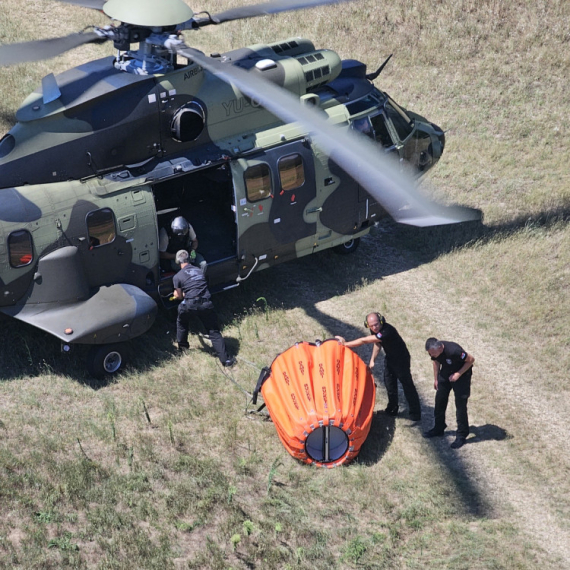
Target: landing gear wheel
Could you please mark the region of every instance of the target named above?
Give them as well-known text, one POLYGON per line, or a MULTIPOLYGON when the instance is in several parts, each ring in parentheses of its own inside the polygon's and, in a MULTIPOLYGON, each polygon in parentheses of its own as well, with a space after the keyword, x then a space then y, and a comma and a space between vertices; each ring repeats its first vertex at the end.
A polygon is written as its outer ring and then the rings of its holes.
POLYGON ((95 378, 101 379, 106 375, 115 375, 120 369, 124 362, 123 348, 118 345, 98 345, 92 347, 89 353, 87 361, 87 369, 89 374, 95 378))
POLYGON ((335 247, 334 250, 336 253, 343 254, 349 254, 355 252, 358 247, 360 243, 360 238, 355 238, 335 247))

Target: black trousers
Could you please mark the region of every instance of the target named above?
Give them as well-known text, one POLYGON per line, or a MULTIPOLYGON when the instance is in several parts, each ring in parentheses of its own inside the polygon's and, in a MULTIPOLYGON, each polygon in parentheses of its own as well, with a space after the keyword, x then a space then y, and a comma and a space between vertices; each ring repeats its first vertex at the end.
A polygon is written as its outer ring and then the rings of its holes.
POLYGON ((225 342, 221 334, 217 316, 211 305, 207 308, 202 305, 192 305, 181 303, 178 308, 177 325, 177 341, 180 347, 189 347, 188 340, 190 318, 195 317, 199 319, 208 333, 214 349, 220 361, 223 363, 229 358, 226 348, 225 342))
POLYGON ((387 409, 394 411, 398 411, 398 388, 397 381, 399 380, 402 386, 408 405, 410 414, 416 414, 421 415, 421 407, 419 397, 413 381, 410 369, 410 359, 405 357, 394 359, 386 358, 386 367, 385 382, 388 398, 388 404, 387 409))
POLYGON ((467 437, 469 433, 469 424, 467 408, 468 399, 470 395, 471 375, 462 375, 457 382, 452 382, 439 376, 438 379, 438 387, 436 392, 434 413, 435 421, 434 430, 443 432, 446 428, 445 417, 450 392, 453 390, 455 398, 457 427, 456 437, 467 437))

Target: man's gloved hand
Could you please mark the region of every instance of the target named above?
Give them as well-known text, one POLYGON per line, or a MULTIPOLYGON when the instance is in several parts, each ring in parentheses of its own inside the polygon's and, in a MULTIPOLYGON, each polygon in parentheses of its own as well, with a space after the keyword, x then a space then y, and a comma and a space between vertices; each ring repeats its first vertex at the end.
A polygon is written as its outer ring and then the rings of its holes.
POLYGON ((196 252, 195 250, 191 250, 190 255, 190 260, 193 261, 196 259, 196 252))

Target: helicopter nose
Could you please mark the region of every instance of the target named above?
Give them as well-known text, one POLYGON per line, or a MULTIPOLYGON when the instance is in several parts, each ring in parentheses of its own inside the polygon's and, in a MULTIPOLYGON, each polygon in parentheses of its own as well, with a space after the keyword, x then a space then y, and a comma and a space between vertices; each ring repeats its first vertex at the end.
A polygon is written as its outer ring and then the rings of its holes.
POLYGON ((445 135, 444 131, 441 131, 441 134, 438 135, 439 141, 440 139, 442 154, 445 147, 445 135))
POLYGON ((445 147, 446 138, 445 137, 445 133, 440 127, 433 123, 430 124, 433 128, 435 132, 435 134, 438 138, 441 146, 441 154, 442 154, 445 147))

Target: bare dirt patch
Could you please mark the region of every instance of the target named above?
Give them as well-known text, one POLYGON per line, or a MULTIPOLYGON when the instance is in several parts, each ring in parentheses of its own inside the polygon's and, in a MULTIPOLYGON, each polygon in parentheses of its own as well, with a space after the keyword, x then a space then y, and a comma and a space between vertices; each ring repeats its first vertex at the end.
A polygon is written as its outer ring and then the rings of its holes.
MULTIPOLYGON (((463 309, 460 292, 455 291, 456 282, 442 283, 437 274, 438 263, 418 266, 410 255, 383 246, 379 239, 367 240, 363 263, 380 263, 386 269, 384 277, 345 297, 337 297, 317 303, 318 310, 328 315, 343 315, 347 323, 360 322, 367 311, 379 309, 385 313, 389 322, 396 325, 407 342, 413 357, 413 374, 423 402, 429 409, 423 420, 424 429, 431 427, 434 392, 431 365, 423 350, 423 343, 429 335, 456 341, 476 357, 470 406, 470 421, 472 429, 471 443, 455 453, 447 451, 452 437, 424 443, 434 446, 449 467, 459 458, 473 484, 488 504, 492 515, 510 522, 541 544, 546 552, 558 559, 561 568, 570 568, 570 531, 568 523, 568 482, 570 445, 567 436, 567 421, 570 411, 570 401, 540 389, 541 365, 529 356, 523 367, 518 351, 501 338, 501 323, 497 321, 495 329, 483 331, 473 325, 478 316, 463 309)), ((448 429, 452 436, 455 428, 454 407, 451 397, 447 415, 448 429)))

